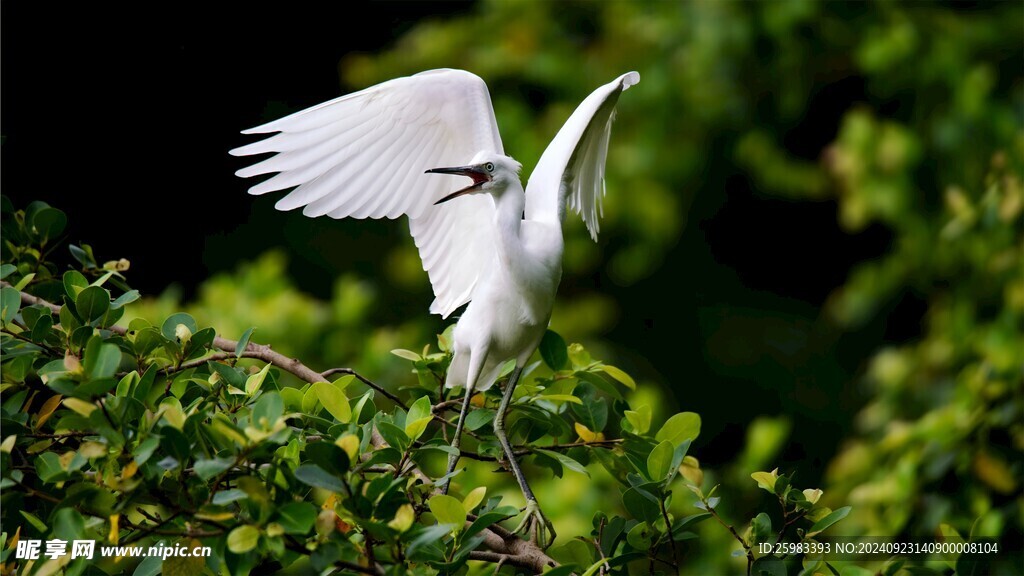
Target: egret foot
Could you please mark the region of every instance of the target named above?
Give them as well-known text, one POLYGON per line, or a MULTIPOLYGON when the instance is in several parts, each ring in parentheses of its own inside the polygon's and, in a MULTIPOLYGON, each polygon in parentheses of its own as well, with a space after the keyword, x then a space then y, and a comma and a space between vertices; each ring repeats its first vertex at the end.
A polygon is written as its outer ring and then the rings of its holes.
POLYGON ((529 535, 530 540, 545 550, 552 545, 556 537, 556 533, 552 523, 546 517, 541 510, 537 501, 532 499, 528 499, 523 518, 520 523, 513 531, 513 533, 521 533, 525 535, 529 535))

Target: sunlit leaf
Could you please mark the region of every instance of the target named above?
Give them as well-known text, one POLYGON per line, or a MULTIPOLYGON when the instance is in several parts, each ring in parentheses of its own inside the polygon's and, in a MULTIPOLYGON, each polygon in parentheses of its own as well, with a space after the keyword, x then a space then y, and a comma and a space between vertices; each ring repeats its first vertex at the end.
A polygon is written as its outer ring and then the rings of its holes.
POLYGON ((228 549, 233 553, 240 554, 247 552, 255 548, 258 542, 260 533, 257 527, 250 525, 243 525, 235 528, 229 533, 226 541, 228 549))
POLYGON ((471 491, 463 500, 463 507, 467 512, 475 509, 484 499, 487 490, 485 486, 480 486, 471 491))
POLYGON ((605 373, 632 390, 636 390, 636 384, 632 377, 617 367, 609 365, 603 365, 601 368, 605 373))
POLYGON ((340 422, 346 423, 351 420, 351 408, 347 397, 344 392, 332 384, 324 382, 318 382, 313 384, 311 389, 315 391, 316 396, 327 411, 340 422))
POLYGON ((652 451, 647 460, 647 468, 649 476, 652 481, 659 482, 666 478, 671 470, 674 450, 673 444, 670 441, 666 440, 658 444, 652 451))
POLYGON ((445 495, 435 495, 428 500, 428 506, 439 524, 450 524, 455 526, 454 531, 457 532, 461 531, 466 521, 467 515, 466 511, 461 502, 457 499, 451 496, 445 495))
POLYGON ((688 440, 693 440, 697 438, 700 432, 701 424, 701 420, 698 414, 691 412, 684 412, 675 415, 668 419, 658 432, 655 437, 658 442, 667 440, 677 446, 688 440))
POLYGON ((244 389, 247 395, 252 396, 256 394, 262 386, 263 383, 269 372, 271 364, 266 364, 260 371, 255 374, 250 375, 246 380, 244 389))

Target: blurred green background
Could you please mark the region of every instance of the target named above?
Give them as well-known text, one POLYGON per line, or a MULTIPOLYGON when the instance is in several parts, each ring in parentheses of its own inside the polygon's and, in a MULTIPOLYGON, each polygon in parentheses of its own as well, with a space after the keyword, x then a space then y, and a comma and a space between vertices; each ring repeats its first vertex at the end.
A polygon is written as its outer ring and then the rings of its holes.
MULTIPOLYGON (((581 2, 367 3, 362 19, 345 7, 245 5, 215 16, 196 6, 142 10, 134 27, 114 26, 110 8, 80 7, 56 19, 5 2, 2 22, 30 29, 23 41, 4 33, 4 191, 20 206, 40 198, 71 213, 74 240, 93 243, 100 257, 131 259, 130 282, 152 298, 135 313, 154 317, 182 307, 231 338, 255 324, 256 338, 318 367, 350 366, 395 388, 415 380, 406 362, 389 354, 392 348, 419 349, 446 325, 425 312, 432 296, 404 222, 310 220, 273 211, 273 199, 248 197, 232 172, 245 164, 225 152, 246 141, 236 131, 389 78, 438 67, 466 68, 488 81, 507 151, 530 171, 560 124, 593 88, 628 70, 638 70, 642 82, 622 96, 608 159, 605 216, 596 245, 575 217, 568 220, 564 275, 552 327, 636 376, 657 420, 679 409, 702 414, 703 433, 691 451, 706 468, 706 484, 723 483, 724 509, 741 526, 763 503, 749 472, 775 468, 796 472, 800 485, 822 487, 829 505, 855 507, 840 533, 931 538, 944 523, 1006 542, 1009 566, 1020 567, 1024 367, 1024 189, 1024 6, 1019 2, 793 2, 581 2), (124 235, 140 225, 160 227, 167 242, 133 246, 124 235), (120 225, 91 229, 89 221, 114 209, 120 225)), ((611 485, 572 477, 538 484, 542 503, 570 489, 582 495, 575 508, 551 510, 569 531, 583 528, 611 485)), ((735 569, 731 542, 720 527, 707 525, 683 562, 692 573, 735 569)))

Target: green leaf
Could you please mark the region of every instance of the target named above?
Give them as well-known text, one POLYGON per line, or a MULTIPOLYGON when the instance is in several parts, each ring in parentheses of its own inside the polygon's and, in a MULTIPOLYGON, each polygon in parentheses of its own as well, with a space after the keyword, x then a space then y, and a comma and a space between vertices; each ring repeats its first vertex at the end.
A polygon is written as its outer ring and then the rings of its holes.
POLYGON ((390 351, 395 356, 415 362, 422 360, 422 357, 418 354, 414 352, 408 350, 402 349, 395 349, 390 351))
POLYGON ((216 505, 224 505, 236 501, 246 499, 250 496, 243 491, 238 489, 231 489, 218 492, 212 497, 212 503, 216 505))
POLYGON ((16 266, 12 264, 2 264, 0 267, 0 280, 7 278, 9 275, 17 270, 16 266))
POLYGON ((252 408, 252 424, 262 429, 272 429, 283 414, 284 406, 284 402, 280 395, 276 392, 269 392, 262 395, 252 408))
POLYGON ((258 372, 249 376, 246 380, 244 389, 247 395, 252 396, 258 392, 270 370, 271 364, 268 363, 258 372))
POLYGON ((430 498, 428 502, 428 506, 435 517, 440 524, 451 524, 455 526, 454 532, 458 532, 462 530, 466 521, 467 515, 466 511, 461 502, 457 499, 451 496, 445 495, 437 495, 430 498))
POLYGON ((160 429, 160 447, 181 464, 187 463, 191 455, 191 450, 189 441, 183 432, 172 426, 165 426, 160 429))
POLYGON ((608 365, 603 365, 601 368, 605 373, 632 390, 636 390, 636 384, 632 377, 617 367, 608 365))
POLYGON ((91 246, 84 243, 81 247, 74 245, 69 245, 69 250, 74 258, 86 269, 96 268, 97 266, 96 261, 91 246))
POLYGON ((197 476, 206 481, 229 469, 234 463, 234 459, 220 458, 198 460, 194 463, 193 468, 197 476))
POLYGON ((473 521, 470 527, 466 529, 463 538, 470 538, 489 526, 509 518, 519 511, 513 508, 511 515, 498 511, 492 511, 481 514, 473 521))
POLYGON ((89 286, 89 282, 83 274, 75 270, 70 270, 63 275, 62 280, 65 291, 72 302, 76 301, 79 293, 89 286))
POLYGON ((750 475, 752 479, 756 481, 759 487, 769 492, 774 494, 775 485, 778 478, 777 469, 772 472, 765 472, 761 471, 753 473, 750 475))
POLYGON ((67 217, 65 213, 57 208, 47 207, 38 211, 33 214, 31 224, 33 231, 40 239, 42 243, 59 236, 65 228, 67 223, 67 217))
POLYGON ((146 463, 159 446, 160 440, 158 437, 149 437, 133 449, 132 453, 135 463, 140 466, 146 463))
POLYGON ((649 405, 638 406, 636 410, 625 410, 624 415, 636 434, 641 435, 645 434, 649 431, 652 415, 652 411, 649 405))
POLYGON ((347 397, 343 391, 334 385, 326 382, 318 382, 313 384, 312 388, 320 402, 329 413, 340 422, 347 423, 351 420, 351 408, 347 397))
POLYGON ((845 506, 834 511, 812 525, 807 534, 808 538, 815 536, 846 517, 850 512, 852 508, 849 506, 845 506))
POLYGON ((133 398, 141 402, 145 403, 155 382, 157 373, 159 371, 158 366, 154 363, 148 368, 134 388, 132 395, 133 398))
POLYGON ((655 482, 660 482, 664 480, 672 469, 672 462, 675 448, 673 444, 667 440, 659 443, 652 451, 647 460, 647 469, 650 479, 655 482))
POLYGON ((489 409, 477 409, 472 411, 466 416, 465 426, 470 430, 475 431, 490 423, 495 419, 496 411, 489 409))
POLYGON ((131 290, 126 292, 112 302, 110 306, 113 309, 118 309, 139 299, 140 298, 140 294, 138 290, 131 290))
POLYGON ((103 288, 96 286, 88 286, 81 291, 75 301, 76 310, 80 316, 87 322, 93 322, 103 317, 109 309, 110 305, 109 293, 103 288))
POLYGON ((32 514, 23 510, 19 510, 19 513, 35 528, 40 532, 44 534, 48 533, 48 528, 39 518, 32 514))
POLYGON ((116 396, 127 396, 131 394, 131 390, 135 383, 139 381, 140 377, 136 371, 133 370, 123 376, 118 382, 116 396))
POLYGON ((568 368, 569 364, 569 360, 568 349, 565 341, 560 335, 553 331, 547 330, 543 336, 539 348, 540 354, 546 365, 553 370, 557 371, 568 368))
POLYGON ((30 273, 25 275, 22 279, 17 282, 14 286, 15 289, 21 291, 30 284, 35 277, 35 273, 30 273))
POLYGON ((440 524, 427 527, 414 527, 414 530, 410 530, 409 533, 414 535, 407 548, 407 557, 414 557, 421 548, 428 547, 435 545, 443 539, 450 531, 449 524, 440 524))
POLYGON ((389 445, 403 452, 409 447, 411 441, 405 433, 403 429, 396 426, 388 422, 379 422, 376 427, 381 435, 389 445))
POLYGON ((162 571, 162 558, 159 556, 152 556, 144 559, 136 568, 132 575, 133 576, 159 576, 162 571))
POLYGON ((53 452, 44 452, 33 462, 40 480, 46 483, 57 482, 66 479, 67 474, 62 465, 59 456, 53 452))
POLYGON ((251 327, 244 332, 242 336, 239 340, 236 346, 235 351, 235 355, 237 358, 241 358, 247 347, 250 339, 256 327, 251 327))
POLYGON ((319 402, 315 386, 310 386, 303 395, 301 409, 305 414, 315 414, 316 407, 319 402))
POLYGON ((627 535, 627 541, 629 545, 637 549, 646 551, 652 545, 652 529, 648 526, 646 522, 640 522, 631 529, 627 535))
POLYGON ((563 466, 571 470, 585 475, 588 477, 590 476, 589 471, 580 463, 574 459, 562 453, 550 450, 538 449, 533 450, 558 461, 563 466))
POLYGON ((659 500, 652 494, 642 486, 629 488, 623 495, 623 503, 626 509, 637 519, 653 523, 661 517, 659 500))
POLYGON ((259 539, 260 533, 256 527, 249 525, 244 525, 237 527, 230 532, 227 538, 227 546, 230 551, 236 554, 242 554, 256 548, 259 539))
POLYGON ((751 574, 759 576, 787 576, 788 572, 784 561, 777 557, 768 555, 760 557, 752 563, 750 569, 751 574))
POLYGON ((430 400, 427 396, 422 396, 410 406, 406 419, 405 434, 412 440, 418 439, 432 419, 432 406, 430 400))
POLYGON ((691 412, 684 412, 675 415, 668 419, 658 432, 655 437, 658 442, 667 440, 678 446, 688 440, 693 440, 697 438, 700 432, 701 424, 701 420, 698 414, 691 412))
POLYGON ((414 441, 418 439, 426 429, 429 424, 432 420, 432 417, 426 417, 415 420, 407 421, 405 432, 410 439, 414 441))
POLYGON ((94 336, 88 341, 83 359, 83 365, 90 379, 100 379, 114 377, 121 360, 121 351, 117 345, 104 342, 100 336, 94 336))
POLYGON ((244 374, 240 372, 240 370, 219 362, 209 362, 208 364, 220 377, 226 381, 228 385, 238 388, 244 387, 245 379, 244 374))
POLYGON ((486 494, 486 487, 480 486, 471 491, 463 500, 463 507, 468 512, 474 510, 483 500, 486 494))
POLYGON ((194 334, 199 331, 198 327, 193 317, 186 313, 175 313, 168 317, 162 325, 160 331, 164 338, 172 342, 177 341, 177 326, 180 324, 184 325, 190 333, 194 334))
POLYGON ((754 538, 754 542, 768 542, 773 535, 772 532, 772 523, 770 518, 767 513, 761 512, 753 519, 751 525, 754 538))
MULTIPOLYGON (((568 564, 572 564, 578 567, 589 566, 594 562, 594 556, 595 552, 593 546, 578 539, 573 539, 558 547, 551 549, 548 553, 559 562, 564 565, 568 564)), ((544 575, 550 575, 550 571, 544 575)))
POLYGON ((8 324, 12 322, 20 310, 21 300, 19 291, 12 287, 7 286, 0 289, 0 318, 3 324, 8 324))
POLYGON ((430 400, 428 396, 420 396, 409 408, 406 419, 407 423, 413 420, 417 420, 426 417, 430 417, 432 414, 430 400))
POLYGON ((578 421, 593 432, 601 432, 607 424, 608 414, 608 405, 606 399, 598 397, 593 386, 587 383, 580 383, 572 393, 581 399, 581 404, 570 404, 570 409, 578 421))
POLYGON ((568 348, 568 355, 574 369, 584 369, 589 367, 593 362, 591 355, 585 350, 581 344, 577 343, 573 343, 568 348))
POLYGON ((305 535, 311 531, 317 517, 317 510, 313 505, 307 502, 292 502, 279 507, 277 511, 278 521, 283 527, 287 534, 305 535))
POLYGON ((336 477, 317 465, 311 464, 303 464, 296 468, 294 475, 296 479, 308 485, 339 493, 345 493, 345 484, 336 477))
POLYGON ((291 411, 301 411, 302 405, 303 394, 298 388, 283 387, 278 391, 284 402, 285 408, 291 411))
POLYGON ((568 402, 577 404, 581 404, 584 402, 579 398, 569 394, 543 394, 534 398, 536 400, 544 400, 554 402, 568 402))
POLYGON ((343 449, 332 442, 326 441, 310 442, 304 449, 305 456, 309 463, 315 464, 326 471, 338 476, 345 474, 349 470, 350 464, 348 456, 343 449))

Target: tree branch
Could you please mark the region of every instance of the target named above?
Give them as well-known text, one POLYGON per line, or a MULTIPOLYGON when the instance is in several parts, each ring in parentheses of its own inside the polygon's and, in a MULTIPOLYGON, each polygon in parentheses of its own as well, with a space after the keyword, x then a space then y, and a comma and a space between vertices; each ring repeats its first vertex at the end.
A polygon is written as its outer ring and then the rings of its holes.
POLYGON ((409 407, 399 398, 385 388, 373 382, 350 368, 339 367, 330 369, 321 374, 325 378, 337 373, 351 375, 367 386, 379 392, 407 412, 409 407))

